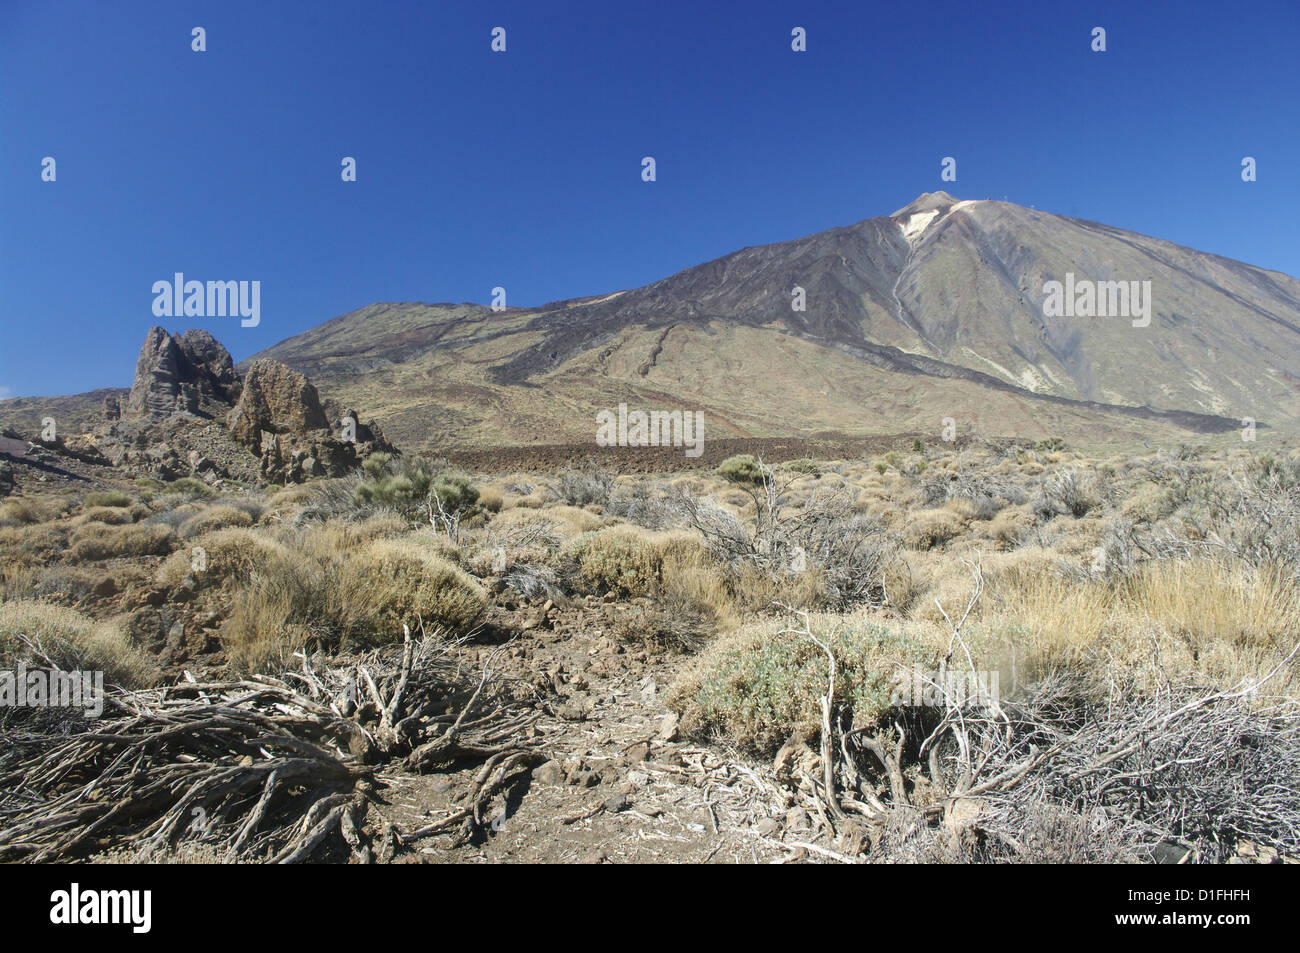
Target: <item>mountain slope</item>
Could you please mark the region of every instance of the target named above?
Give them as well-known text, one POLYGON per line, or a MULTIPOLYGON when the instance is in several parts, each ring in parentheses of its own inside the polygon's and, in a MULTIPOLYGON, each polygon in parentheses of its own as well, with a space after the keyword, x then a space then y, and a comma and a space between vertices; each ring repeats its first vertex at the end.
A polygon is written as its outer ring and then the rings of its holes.
POLYGON ((786 242, 747 248, 637 289, 498 313, 477 305, 376 304, 333 320, 254 356, 280 359, 347 400, 371 408, 392 437, 414 447, 591 441, 595 411, 619 404, 704 410, 716 434, 766 436, 832 431, 857 434, 937 429, 950 416, 963 432, 1039 437, 1054 434, 1095 441, 1232 429, 1245 416, 1288 431, 1300 424, 1300 280, 1123 230, 994 201, 961 201, 938 191, 924 195, 897 212, 786 242), (1067 276, 1096 281, 1150 282, 1150 323, 1138 328, 1129 317, 1045 317, 1043 283, 1067 276), (806 311, 792 310, 794 287, 805 289, 806 311))

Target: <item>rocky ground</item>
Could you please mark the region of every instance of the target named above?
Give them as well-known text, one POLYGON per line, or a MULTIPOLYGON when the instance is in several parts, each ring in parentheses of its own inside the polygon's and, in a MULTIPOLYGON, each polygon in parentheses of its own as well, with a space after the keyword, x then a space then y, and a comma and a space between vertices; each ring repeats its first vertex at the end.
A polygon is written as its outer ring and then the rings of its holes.
MULTIPOLYGON (((719 751, 683 742, 676 731, 676 717, 661 704, 660 689, 671 681, 682 658, 624 645, 605 634, 617 610, 611 604, 595 602, 570 608, 525 610, 522 636, 506 644, 497 661, 506 674, 536 683, 546 713, 535 727, 535 735, 549 757, 524 783, 498 797, 491 810, 490 832, 478 842, 454 846, 448 836, 430 837, 408 859, 435 862, 651 863, 656 862, 727 863, 765 861, 794 855, 766 840, 781 831, 784 820, 767 816, 766 793, 750 770, 719 751)), ((457 808, 473 769, 460 775, 384 775, 380 803, 372 807, 372 821, 389 822, 404 831, 415 830, 457 808)), ((475 655, 490 656, 498 650, 483 646, 475 655)))

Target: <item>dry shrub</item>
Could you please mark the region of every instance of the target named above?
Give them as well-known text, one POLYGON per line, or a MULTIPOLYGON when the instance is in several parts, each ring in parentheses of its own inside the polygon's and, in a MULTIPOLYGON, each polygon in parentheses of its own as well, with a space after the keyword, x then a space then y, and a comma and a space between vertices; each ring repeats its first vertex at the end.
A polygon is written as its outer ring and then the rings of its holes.
POLYGON ((0 528, 0 565, 12 564, 29 566, 42 564, 58 558, 67 548, 68 526, 58 523, 42 523, 0 528))
POLYGON ((122 491, 98 491, 87 494, 83 501, 83 508, 111 507, 116 508, 131 506, 134 501, 132 497, 122 491))
POLYGON ((54 507, 43 501, 27 498, 10 498, 0 505, 0 524, 18 524, 27 525, 47 522, 57 517, 57 512, 54 507))
POLYGON ((481 487, 479 494, 478 503, 485 510, 490 513, 497 513, 501 511, 503 507, 505 498, 502 490, 496 487, 481 487))
POLYGON ((192 575, 203 585, 220 586, 229 581, 244 582, 256 571, 264 571, 276 563, 291 564, 295 558, 291 550, 262 532, 242 527, 230 527, 205 534, 173 553, 159 566, 155 578, 159 585, 171 588, 179 586, 187 576, 192 575), (202 549, 202 570, 194 569, 195 549, 202 549))
POLYGON ((544 507, 550 498, 550 491, 543 487, 538 487, 526 494, 505 493, 503 497, 502 510, 507 511, 514 509, 535 510, 544 507))
POLYGON ((548 507, 542 512, 530 509, 507 509, 492 518, 490 525, 494 532, 501 533, 516 530, 523 532, 541 523, 549 524, 548 531, 552 530, 563 539, 572 539, 581 534, 594 531, 602 525, 602 518, 588 511, 565 504, 548 507))
POLYGON ((698 540, 673 533, 673 538, 664 548, 657 582, 651 586, 650 605, 623 616, 615 626, 615 636, 625 640, 637 640, 676 651, 697 651, 719 632, 731 631, 738 623, 738 608, 723 571, 698 540))
POLYGON ((319 486, 311 484, 290 485, 272 493, 265 500, 266 508, 261 517, 262 522, 278 522, 292 519, 315 502, 319 494, 319 486))
POLYGON ((228 527, 248 527, 254 523, 253 517, 245 510, 229 505, 216 505, 204 509, 181 524, 178 531, 181 537, 187 539, 206 533, 228 527))
POLYGON ((910 514, 903 528, 902 535, 904 544, 913 549, 926 550, 945 543, 960 535, 966 527, 959 515, 945 509, 928 509, 910 514))
POLYGON ((1019 539, 1032 523, 1032 517, 1017 510, 1008 509, 1000 512, 980 528, 994 541, 1001 550, 1013 549, 1019 539))
POLYGON ((1120 505, 1120 514, 1126 519, 1136 523, 1154 523, 1172 514, 1178 507, 1179 501, 1175 493, 1169 489, 1155 484, 1148 483, 1139 485, 1131 490, 1120 505))
POLYGON ((75 527, 91 523, 99 523, 113 525, 120 525, 134 522, 138 517, 138 512, 133 505, 125 507, 95 507, 86 509, 71 522, 75 527))
POLYGON ((91 523, 80 527, 74 532, 67 558, 73 562, 97 561, 114 557, 164 555, 170 552, 175 542, 174 532, 169 526, 157 524, 133 524, 117 526, 95 523, 91 523))
MULTIPOLYGON (((991 584, 983 616, 1007 627, 1007 642, 1015 642, 1023 676, 1030 678, 1065 668, 1093 670, 1159 668, 1169 676, 1207 678, 1226 689, 1242 678, 1256 678, 1269 672, 1300 638, 1300 599, 1293 584, 1278 570, 1253 571, 1250 567, 1196 559, 1160 561, 1145 564, 1121 580, 1070 580, 1049 572, 1007 573, 991 584)), ((1282 674, 1274 687, 1294 693, 1296 678, 1282 674)))
POLYGON ((572 541, 564 553, 576 561, 582 579, 590 587, 599 592, 611 591, 626 596, 645 596, 654 591, 661 582, 665 558, 695 559, 701 548, 700 540, 691 534, 680 531, 650 531, 627 523, 583 534, 572 541))
MULTIPOLYGON (((332 650, 348 645, 374 645, 401 639, 403 623, 416 632, 422 619, 429 629, 441 628, 460 634, 469 630, 487 605, 486 591, 442 554, 438 546, 407 539, 364 538, 368 524, 328 524, 303 529, 279 544, 284 550, 250 572, 249 579, 232 594, 230 614, 222 625, 221 641, 236 672, 275 672, 287 665, 293 653, 309 645, 332 650)), ((247 530, 226 530, 221 533, 239 533, 247 530)))
POLYGON ((102 671, 106 682, 128 688, 143 687, 151 682, 154 668, 144 656, 132 647, 120 628, 111 623, 100 623, 73 609, 38 600, 17 600, 0 603, 0 658, 7 668, 20 659, 34 665, 30 641, 62 670, 102 671))
POLYGON ((487 593, 472 577, 432 549, 395 540, 376 540, 346 560, 341 585, 354 599, 345 609, 349 617, 349 634, 364 644, 379 643, 401 637, 403 623, 416 628, 418 621, 459 634, 470 630, 487 606, 487 593))
POLYGON ((304 620, 311 607, 313 592, 290 566, 284 566, 281 573, 260 572, 244 587, 236 591, 231 600, 229 613, 220 630, 220 640, 232 671, 241 675, 257 673, 278 673, 290 667, 293 654, 305 648, 316 633, 304 620))

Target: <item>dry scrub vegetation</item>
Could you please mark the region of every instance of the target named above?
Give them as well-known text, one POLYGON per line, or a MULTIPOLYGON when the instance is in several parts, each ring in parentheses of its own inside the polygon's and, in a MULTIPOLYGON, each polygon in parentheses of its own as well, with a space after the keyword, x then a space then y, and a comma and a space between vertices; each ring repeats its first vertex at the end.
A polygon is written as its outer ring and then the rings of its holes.
MULTIPOLYGON (((287 753, 310 721, 313 746, 343 745, 357 732, 425 769, 416 752, 448 730, 447 711, 488 720, 475 680, 446 662, 447 645, 529 639, 510 613, 629 605, 610 632, 619 642, 670 658, 675 677, 667 698, 686 737, 770 769, 773 811, 804 809, 817 819, 813 855, 842 860, 1149 860, 1175 848, 1195 860, 1226 860, 1244 843, 1288 857, 1300 853, 1300 758, 1295 651, 1300 638, 1300 456, 1180 451, 1097 460, 1055 444, 1032 449, 997 446, 892 453, 875 460, 764 462, 734 457, 713 473, 634 478, 603 472, 473 477, 436 460, 374 456, 353 476, 304 486, 220 494, 194 480, 57 496, 11 498, 0 505, 0 660, 44 659, 61 667, 99 669, 121 690, 153 688, 128 732, 125 699, 104 714, 142 752, 182 670, 199 666, 247 726, 273 708, 287 753), (899 704, 899 678, 912 673, 997 673, 1000 697, 899 704), (437 708, 411 704, 400 732, 388 705, 411 666, 411 645, 438 661, 437 708), (301 685, 306 660, 357 680, 360 657, 382 670, 369 710, 344 711, 321 668, 301 685), (249 707, 236 700, 240 684, 262 685, 249 707)), ((228 825, 222 844, 239 857, 251 843, 282 859, 308 857, 325 835, 253 834, 280 788, 262 769, 221 802, 228 825)), ((45 775, 18 800, 0 796, 0 857, 87 850, 92 840, 30 840, 31 803, 76 814, 65 778, 45 775)), ((0 756, 0 773, 16 779, 55 743, 12 712, 0 718, 21 739, 0 756)), ((317 800, 311 826, 353 824, 356 804, 332 789, 317 800)), ((174 802, 141 820, 153 846, 183 838, 174 802)), ((484 723, 480 758, 534 763, 484 723)), ((517 696, 493 701, 500 723, 518 728, 517 696)), ((365 774, 329 754, 331 777, 353 781, 365 774)), ((201 802, 202 785, 179 786, 201 802)), ((158 765, 160 787, 176 780, 158 765)))

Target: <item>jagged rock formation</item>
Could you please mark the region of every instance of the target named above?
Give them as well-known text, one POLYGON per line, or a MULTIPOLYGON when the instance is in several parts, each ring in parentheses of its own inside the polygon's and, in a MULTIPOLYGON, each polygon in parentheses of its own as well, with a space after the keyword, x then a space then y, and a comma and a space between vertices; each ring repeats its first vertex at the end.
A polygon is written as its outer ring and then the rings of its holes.
POLYGON ((360 424, 354 411, 333 415, 307 377, 272 359, 256 361, 242 380, 228 351, 205 330, 191 330, 176 336, 156 326, 150 330, 141 349, 134 382, 124 401, 111 394, 104 399, 104 422, 85 440, 106 462, 168 480, 187 475, 213 482, 225 478, 286 483, 345 473, 372 451, 393 449, 377 426, 360 424))
MULTIPOLYGON (((121 415, 127 418, 162 418, 177 412, 198 413, 209 403, 229 403, 238 397, 239 383, 230 354, 206 331, 194 329, 175 337, 158 326, 149 331, 138 358, 135 378, 121 415)), ((106 415, 113 411, 106 405, 106 415)))

